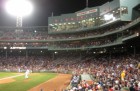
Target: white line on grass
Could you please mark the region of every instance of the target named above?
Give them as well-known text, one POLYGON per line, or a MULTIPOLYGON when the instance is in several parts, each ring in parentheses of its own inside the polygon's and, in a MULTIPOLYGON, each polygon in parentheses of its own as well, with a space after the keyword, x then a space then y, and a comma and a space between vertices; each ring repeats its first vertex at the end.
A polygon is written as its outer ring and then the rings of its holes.
POLYGON ((0 79, 1 80, 10 79, 8 78, 13 78, 24 75, 25 74, 21 74, 21 75, 12 76, 0 79))

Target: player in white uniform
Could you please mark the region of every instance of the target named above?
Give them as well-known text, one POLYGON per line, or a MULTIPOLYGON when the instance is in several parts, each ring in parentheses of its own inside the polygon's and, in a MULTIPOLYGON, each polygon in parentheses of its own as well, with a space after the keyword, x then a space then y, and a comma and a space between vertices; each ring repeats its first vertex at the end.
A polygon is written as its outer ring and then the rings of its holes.
POLYGON ((27 79, 30 72, 28 68, 25 73, 25 79, 27 79))

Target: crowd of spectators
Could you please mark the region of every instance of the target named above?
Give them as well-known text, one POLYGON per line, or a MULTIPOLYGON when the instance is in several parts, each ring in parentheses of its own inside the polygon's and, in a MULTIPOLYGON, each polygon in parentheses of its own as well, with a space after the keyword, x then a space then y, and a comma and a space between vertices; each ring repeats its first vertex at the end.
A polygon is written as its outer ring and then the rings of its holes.
MULTIPOLYGON (((62 35, 63 36, 63 40, 60 39, 58 39, 60 38, 56 36, 54 39, 56 38, 55 42, 49 44, 50 48, 55 48, 53 49, 58 48, 84 48, 88 47, 101 46, 103 45, 116 43, 120 42, 125 38, 136 35, 138 36, 140 32, 139 29, 140 29, 137 25, 137 27, 132 28, 124 31, 120 33, 110 35, 102 37, 91 38, 96 36, 92 36, 88 35, 89 38, 82 39, 70 41, 62 41, 64 40, 68 37, 71 39, 72 39, 72 37, 69 37, 72 35, 65 36, 65 34, 62 35), (58 40, 62 40, 60 41, 58 40)), ((86 35, 86 33, 84 34, 78 35, 81 37, 85 35, 86 35)), ((76 34, 74 35, 75 37, 76 39, 76 34)), ((60 36, 61 36, 61 35, 57 35, 60 36)), ((74 36, 73 38, 74 39, 74 36)))
POLYGON ((118 36, 116 35, 98 38, 95 39, 94 37, 94 39, 84 40, 66 41, 62 41, 52 42, 2 42, 0 43, 0 47, 5 47, 9 48, 14 47, 43 47, 58 48, 81 48, 88 47, 99 46, 108 44, 115 43, 121 39, 132 35, 135 33, 131 33, 131 34, 128 32, 127 32, 122 35, 124 36, 118 36))
POLYGON ((91 40, 85 41, 80 41, 66 42, 65 43, 61 42, 14 42, 16 43, 12 42, 8 42, 10 43, 5 42, 1 42, 0 45, 0 47, 4 47, 2 48, 7 47, 7 48, 16 47, 44 47, 59 48, 75 48, 82 47, 97 46, 107 44, 112 43, 117 39, 112 37, 111 38, 107 37, 105 38, 101 39, 103 38, 91 40))
MULTIPOLYGON (((31 56, 27 57, 23 56, 10 56, 6 57, 2 56, 0 58, 0 70, 7 71, 20 71, 20 72, 24 71, 25 68, 28 68, 33 71, 49 71, 65 73, 72 72, 70 73, 74 74, 73 78, 70 82, 74 84, 73 85, 65 91, 121 91, 121 89, 136 89, 134 90, 130 90, 131 91, 139 91, 140 89, 140 59, 139 55, 133 56, 135 55, 115 55, 110 58, 108 55, 104 56, 96 55, 98 56, 87 56, 85 57, 67 53, 68 54, 63 54, 63 56, 60 56, 56 54, 56 56, 52 58, 51 56, 31 56), (93 79, 91 84, 90 82, 90 84, 85 81, 84 82, 80 80, 79 79, 80 74, 82 74, 84 73, 92 75, 93 79), (73 83, 77 80, 76 84, 73 83), (74 58, 75 56, 75 60, 74 58)), ((126 91, 130 91, 128 90, 126 90, 126 91)))
POLYGON ((16 42, 2 42, 0 43, 0 47, 43 47, 58 48, 82 48, 87 47, 100 46, 102 45, 114 43, 123 38, 130 36, 139 32, 139 30, 138 32, 139 28, 135 28, 135 30, 131 32, 129 30, 125 30, 127 31, 122 34, 124 35, 114 35, 116 34, 108 36, 99 38, 90 39, 86 40, 88 39, 83 40, 67 41, 60 41, 52 42, 48 41, 44 42, 40 42, 36 41, 37 42, 32 42, 26 41, 28 42, 21 42, 23 41, 19 42, 14 41, 16 42))
POLYGON ((77 68, 78 71, 76 72, 81 72, 81 73, 85 72, 92 75, 93 76, 93 80, 92 83, 89 83, 85 81, 81 81, 77 86, 74 86, 67 90, 65 91, 139 91, 140 89, 140 61, 139 55, 135 57, 131 55, 132 56, 124 56, 114 57, 110 59, 109 57, 103 57, 93 58, 90 60, 83 62, 85 63, 78 64, 79 69, 77 68))
POLYGON ((31 43, 30 42, 28 43, 23 43, 25 42, 19 43, 9 43, 11 42, 7 43, 3 42, 4 43, 0 43, 0 47, 47 47, 48 45, 48 43, 41 43, 43 42, 36 43, 38 42, 34 43, 35 42, 31 43))
POLYGON ((112 37, 100 38, 101 39, 88 40, 84 41, 83 39, 83 41, 79 41, 65 42, 58 42, 48 44, 51 45, 50 48, 55 48, 53 49, 58 48, 80 48, 91 47, 104 45, 108 44, 115 43, 119 40, 119 38, 115 38, 118 36, 114 37, 116 36, 110 36, 112 37))
POLYGON ((0 40, 46 40, 48 36, 48 34, 47 30, 30 30, 26 29, 17 31, 15 29, 11 30, 12 29, 7 30, 9 29, 3 30, 5 29, 0 29, 0 40))
POLYGON ((34 57, 36 56, 28 57, 28 58, 25 56, 10 56, 6 57, 2 56, 0 58, 1 59, 0 62, 0 70, 3 71, 14 71, 18 72, 20 70, 21 73, 23 71, 27 68, 31 69, 29 70, 37 71, 42 70, 43 66, 47 64, 48 61, 50 61, 49 57, 41 57, 43 56, 39 57, 34 57))

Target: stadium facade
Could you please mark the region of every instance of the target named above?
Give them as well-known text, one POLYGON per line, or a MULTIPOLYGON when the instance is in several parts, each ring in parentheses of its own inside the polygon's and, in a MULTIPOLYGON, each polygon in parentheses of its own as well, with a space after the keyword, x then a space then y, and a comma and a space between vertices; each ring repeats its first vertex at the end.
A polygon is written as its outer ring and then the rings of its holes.
POLYGON ((59 16, 53 16, 49 17, 48 22, 48 26, 44 26, 22 27, 0 27, 1 32, 0 43, 0 47, 3 53, 4 51, 7 56, 7 51, 9 52, 12 50, 20 50, 25 51, 26 56, 28 54, 28 50, 40 50, 41 53, 43 50, 58 51, 62 50, 64 51, 68 51, 72 50, 73 51, 77 50, 84 51, 94 50, 94 53, 104 53, 109 52, 116 49, 117 50, 116 48, 123 50, 127 50, 127 47, 133 47, 133 52, 137 46, 138 49, 139 47, 138 42, 131 44, 129 43, 135 40, 137 41, 139 40, 140 26, 139 28, 140 20, 140 1, 138 0, 114 0, 110 2, 107 2, 104 4, 100 6, 92 7, 81 10, 74 13, 67 14, 63 14, 59 16), (18 29, 24 30, 22 31, 14 31, 18 29))
POLYGON ((133 0, 135 1, 129 0, 113 0, 115 1, 108 2, 100 6, 98 6, 90 8, 86 8, 83 10, 78 11, 74 13, 67 14, 63 14, 59 16, 55 16, 49 17, 48 33, 53 42, 48 46, 49 51, 50 50, 87 50, 96 49, 103 50, 100 52, 106 52, 106 48, 114 46, 119 46, 120 44, 123 49, 122 45, 127 43, 125 42, 127 41, 136 38, 139 36, 139 29, 138 24, 139 26, 139 21, 140 11, 139 13, 140 1, 138 0, 133 0))

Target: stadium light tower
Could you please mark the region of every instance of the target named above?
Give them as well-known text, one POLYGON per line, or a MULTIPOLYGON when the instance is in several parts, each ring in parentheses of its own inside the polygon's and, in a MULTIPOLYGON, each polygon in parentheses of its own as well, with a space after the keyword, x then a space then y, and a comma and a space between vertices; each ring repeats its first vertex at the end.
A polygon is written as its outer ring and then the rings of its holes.
POLYGON ((32 13, 33 9, 33 6, 29 0, 7 0, 5 6, 6 11, 10 14, 17 17, 16 23, 16 27, 22 27, 22 19, 23 17, 28 15, 32 13))

